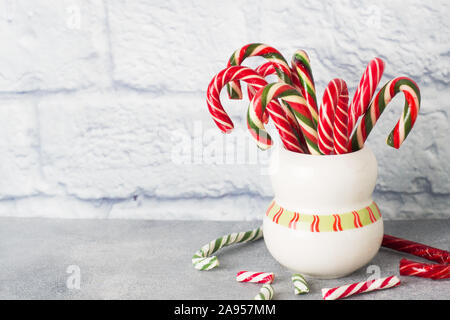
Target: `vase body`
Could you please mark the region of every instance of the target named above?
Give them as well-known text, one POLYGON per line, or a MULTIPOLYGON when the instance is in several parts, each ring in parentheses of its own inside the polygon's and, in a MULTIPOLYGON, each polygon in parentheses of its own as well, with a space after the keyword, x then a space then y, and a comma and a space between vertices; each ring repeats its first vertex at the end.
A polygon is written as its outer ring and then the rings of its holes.
POLYGON ((371 150, 366 145, 363 149, 349 154, 325 156, 317 156, 295 153, 279 148, 274 150, 271 160, 270 177, 275 196, 264 217, 263 224, 264 239, 268 250, 276 260, 289 269, 312 277, 326 279, 342 277, 349 274, 367 264, 378 253, 383 237, 383 221, 378 207, 372 198, 377 176, 377 162, 371 150))

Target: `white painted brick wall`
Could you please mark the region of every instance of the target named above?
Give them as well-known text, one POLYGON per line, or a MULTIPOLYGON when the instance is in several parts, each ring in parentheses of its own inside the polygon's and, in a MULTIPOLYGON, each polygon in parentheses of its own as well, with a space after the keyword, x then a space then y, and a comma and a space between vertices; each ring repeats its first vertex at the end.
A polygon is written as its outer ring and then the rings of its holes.
MULTIPOLYGON (((262 174, 270 152, 259 152, 245 133, 245 101, 223 101, 235 121, 236 132, 225 137, 215 128, 206 109, 205 90, 212 76, 223 68, 234 50, 249 42, 263 42, 278 48, 289 59, 295 49, 305 49, 310 54, 319 97, 329 79, 336 77, 345 79, 353 93, 368 60, 376 56, 382 57, 387 64, 382 83, 395 76, 405 75, 414 78, 422 89, 422 107, 416 127, 400 150, 391 149, 384 144, 385 137, 400 113, 404 98, 396 98, 368 140, 380 164, 375 197, 387 219, 448 217, 450 201, 450 146, 448 142, 450 87, 450 6, 447 1, 379 1, 375 4, 362 4, 358 1, 174 1, 88 1, 0 0, 0 131, 0 216, 26 216, 108 218, 254 219, 260 218, 272 195, 267 175, 262 174), (240 154, 229 152, 236 157, 245 153, 246 160, 223 165, 205 158, 213 155, 220 141, 230 148, 239 148, 239 142, 247 145, 240 154), (191 156, 197 149, 204 152, 204 159, 191 156), (190 159, 189 163, 181 162, 180 152, 190 159)), ((253 65, 260 60, 248 60, 253 65)))

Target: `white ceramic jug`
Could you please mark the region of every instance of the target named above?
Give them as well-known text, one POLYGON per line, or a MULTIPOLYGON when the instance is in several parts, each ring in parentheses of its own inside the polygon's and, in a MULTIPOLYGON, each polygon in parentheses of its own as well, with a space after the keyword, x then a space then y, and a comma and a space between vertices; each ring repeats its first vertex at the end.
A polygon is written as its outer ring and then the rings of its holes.
POLYGON ((270 175, 275 196, 266 213, 263 224, 264 239, 267 247, 274 258, 290 270, 313 277, 327 279, 341 277, 351 273, 368 263, 378 253, 383 237, 383 223, 379 209, 372 198, 377 176, 377 164, 375 156, 366 145, 362 150, 342 155, 317 156, 295 153, 281 148, 275 149, 272 155, 270 175))

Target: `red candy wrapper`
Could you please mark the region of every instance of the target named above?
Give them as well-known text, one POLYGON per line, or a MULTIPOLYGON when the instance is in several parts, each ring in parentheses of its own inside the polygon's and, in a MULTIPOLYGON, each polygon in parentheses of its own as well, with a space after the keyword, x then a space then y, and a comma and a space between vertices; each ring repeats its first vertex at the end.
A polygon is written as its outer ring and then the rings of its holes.
POLYGON ((400 275, 409 276, 413 276, 434 279, 432 280, 446 279, 450 278, 450 265, 446 264, 433 264, 421 263, 412 261, 405 259, 401 259, 400 264, 400 275))
POLYGON ((433 261, 442 264, 450 264, 450 253, 447 251, 422 244, 407 240, 384 234, 382 246, 398 251, 407 253, 433 261))

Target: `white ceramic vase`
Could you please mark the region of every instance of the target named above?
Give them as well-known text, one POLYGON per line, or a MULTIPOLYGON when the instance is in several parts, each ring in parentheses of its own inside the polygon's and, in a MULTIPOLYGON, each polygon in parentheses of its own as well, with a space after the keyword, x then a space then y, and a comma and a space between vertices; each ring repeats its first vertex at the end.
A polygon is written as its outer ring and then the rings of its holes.
POLYGON ((367 264, 377 253, 381 245, 383 234, 383 222, 378 207, 372 199, 372 194, 376 183, 377 173, 377 164, 375 156, 366 145, 363 149, 349 154, 325 156, 317 156, 294 153, 281 148, 275 149, 272 155, 270 174, 275 197, 265 215, 263 224, 264 240, 269 251, 278 262, 291 270, 313 277, 327 279, 345 276, 367 264))

